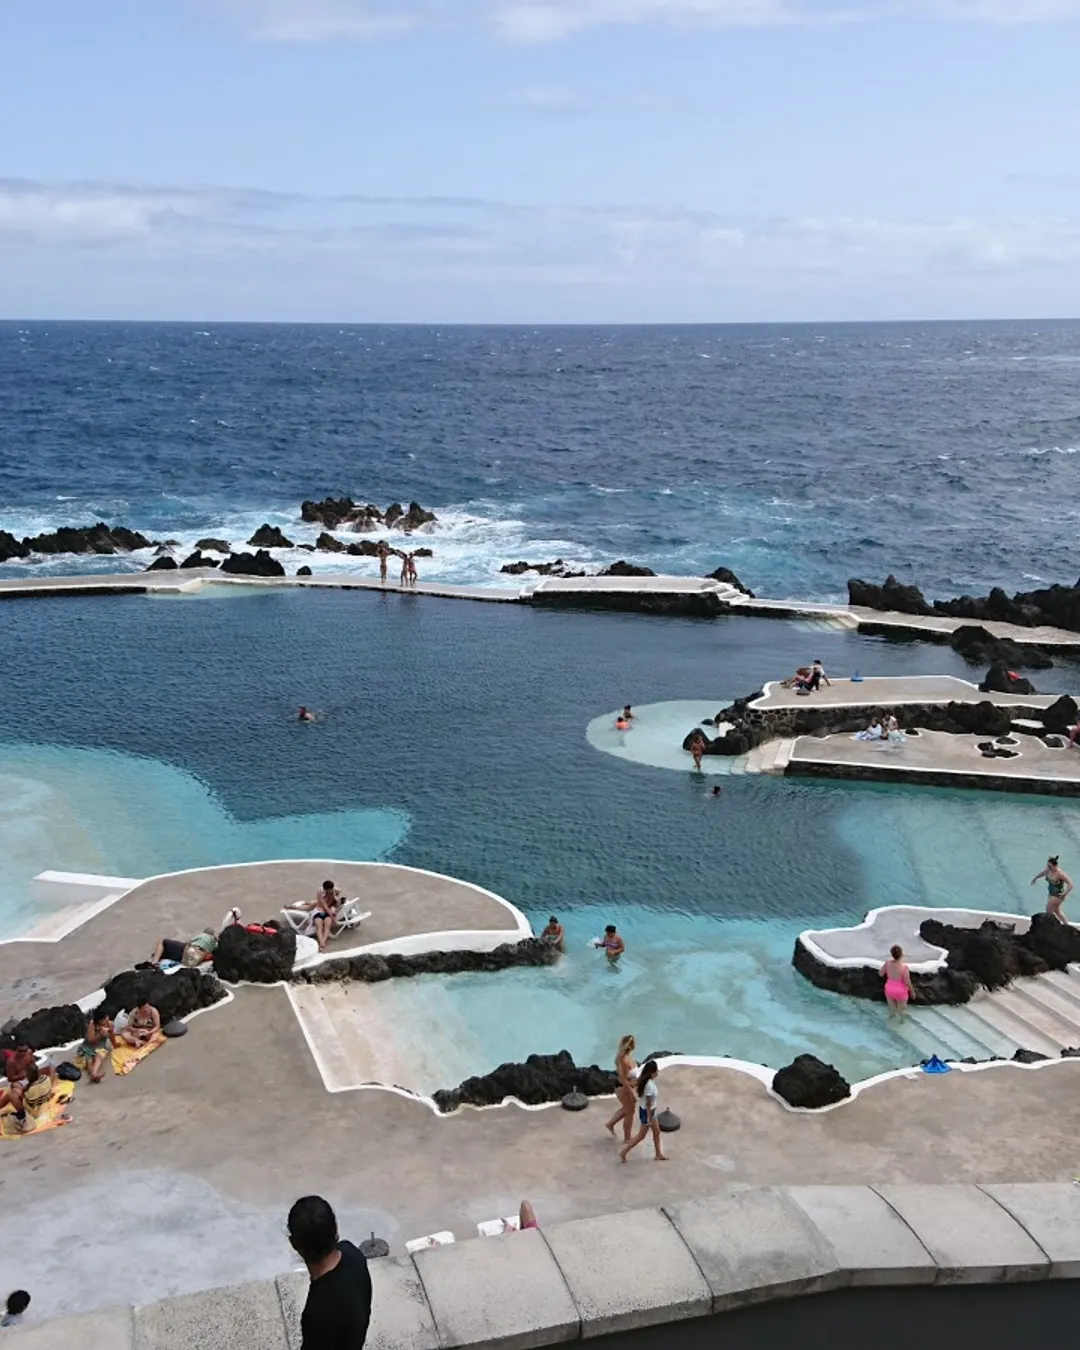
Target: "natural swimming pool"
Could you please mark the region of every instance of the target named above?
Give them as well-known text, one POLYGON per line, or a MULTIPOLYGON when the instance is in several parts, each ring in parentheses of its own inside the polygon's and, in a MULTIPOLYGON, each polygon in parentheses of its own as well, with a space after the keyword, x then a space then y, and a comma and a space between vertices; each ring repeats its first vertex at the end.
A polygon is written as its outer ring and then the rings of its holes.
MULTIPOLYGON (((590 720, 619 704, 695 700, 715 707, 818 654, 833 673, 969 672, 947 648, 905 645, 763 620, 696 622, 604 614, 565 613, 361 593, 251 591, 220 605, 127 597, 8 602, 0 608, 0 656, 8 678, 0 731, 0 933, 25 922, 25 881, 44 867, 133 875, 259 857, 387 858, 476 881, 520 905, 538 928, 553 911, 568 925, 568 957, 557 970, 414 981, 390 993, 403 1019, 447 1042, 439 1064, 452 1081, 510 1058, 567 1047, 579 1058, 607 1060, 620 1033, 634 1030, 641 1048, 729 1054, 775 1064, 812 1049, 855 1076, 911 1061, 911 1047, 886 1026, 880 1011, 817 992, 789 967, 794 935, 803 927, 855 922, 872 905, 920 902, 1031 909, 1043 900, 1027 883, 1049 851, 1080 857, 1080 812, 1067 803, 999 795, 749 778, 728 779, 718 802, 689 772, 646 766, 599 752, 585 737, 590 720), (629 949, 615 973, 585 944, 608 921, 617 922, 629 949), (325 714, 314 727, 294 722, 300 702, 325 714)), ((1044 687, 1077 688, 1076 670, 1063 666, 1043 679, 1044 687)))

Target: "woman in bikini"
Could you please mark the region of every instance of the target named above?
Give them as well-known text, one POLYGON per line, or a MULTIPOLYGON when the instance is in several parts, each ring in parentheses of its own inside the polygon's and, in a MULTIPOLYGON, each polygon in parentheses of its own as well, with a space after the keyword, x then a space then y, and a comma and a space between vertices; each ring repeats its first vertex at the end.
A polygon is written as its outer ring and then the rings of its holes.
POLYGON ((620 1160, 626 1164, 629 1153, 652 1132, 656 1161, 667 1161, 667 1156, 663 1153, 661 1135, 657 1114, 658 1102, 658 1090, 656 1082, 659 1072, 656 1060, 648 1060, 641 1069, 636 1080, 635 1095, 638 1107, 639 1129, 620 1151, 620 1160))
POLYGON ((145 1001, 132 1011, 126 1026, 121 1034, 120 1039, 129 1046, 138 1049, 147 1045, 160 1030, 160 1016, 156 1008, 145 1001))
POLYGON ((619 1108, 606 1125, 608 1132, 614 1136, 616 1126, 622 1121, 624 1143, 629 1141, 632 1129, 635 1100, 634 1088, 639 1069, 633 1055, 635 1047, 635 1038, 631 1035, 625 1035, 620 1039, 615 1060, 615 1069, 618 1079, 616 1094, 619 1108))
POLYGON ((915 995, 908 966, 903 960, 903 951, 901 946, 895 945, 890 948, 890 957, 883 965, 880 972, 885 981, 884 992, 890 1015, 898 1017, 904 1016, 908 1003, 915 995))
POLYGON ((1031 884, 1033 885, 1040 879, 1046 879, 1048 891, 1046 913, 1054 917, 1063 923, 1069 923, 1062 911, 1063 903, 1074 887, 1072 880, 1060 869, 1058 856, 1052 856, 1048 859, 1046 867, 1033 878, 1031 884))

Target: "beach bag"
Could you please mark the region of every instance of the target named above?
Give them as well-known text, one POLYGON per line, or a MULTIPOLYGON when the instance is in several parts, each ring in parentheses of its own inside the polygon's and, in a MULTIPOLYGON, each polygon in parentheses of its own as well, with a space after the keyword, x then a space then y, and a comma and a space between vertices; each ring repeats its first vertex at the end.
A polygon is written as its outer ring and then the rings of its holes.
POLYGON ((65 1081, 74 1082, 79 1081, 82 1076, 81 1071, 77 1065, 70 1061, 64 1061, 57 1066, 56 1071, 57 1078, 65 1081))

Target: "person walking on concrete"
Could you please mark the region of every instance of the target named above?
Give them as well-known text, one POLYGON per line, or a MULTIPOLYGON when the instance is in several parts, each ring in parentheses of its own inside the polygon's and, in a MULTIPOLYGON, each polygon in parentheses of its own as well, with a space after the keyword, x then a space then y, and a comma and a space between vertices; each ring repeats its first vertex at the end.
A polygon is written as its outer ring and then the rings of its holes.
POLYGON ((656 1060, 650 1059, 642 1067, 637 1077, 635 1091, 638 1108, 639 1129, 620 1151, 621 1162, 626 1163, 630 1152, 652 1132, 656 1161, 667 1161, 667 1156, 663 1151, 658 1115, 658 1090, 656 1082, 659 1072, 656 1060))
POLYGON ((1062 911, 1063 902, 1074 888, 1074 883, 1059 866, 1059 859, 1057 855, 1049 857, 1045 868, 1032 879, 1031 886, 1041 879, 1045 879, 1048 890, 1046 913, 1054 917, 1063 923, 1069 923, 1062 911))
POLYGON ((331 1205, 320 1196, 306 1196, 296 1201, 290 1209, 287 1222, 290 1244, 305 1262, 311 1281, 307 1298, 301 1317, 302 1350, 363 1350, 371 1316, 372 1286, 366 1259, 353 1243, 339 1238, 337 1220, 331 1205))

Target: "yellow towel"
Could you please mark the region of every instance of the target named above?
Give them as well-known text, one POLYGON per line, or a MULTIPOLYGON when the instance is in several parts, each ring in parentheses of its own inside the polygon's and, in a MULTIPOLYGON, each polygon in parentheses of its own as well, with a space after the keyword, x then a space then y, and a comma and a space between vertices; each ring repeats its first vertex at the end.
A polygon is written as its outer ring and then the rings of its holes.
POLYGON ((5 1107, 0 1113, 0 1139, 24 1138, 69 1123, 64 1117, 74 1093, 75 1083, 59 1080, 56 1085, 50 1099, 37 1116, 34 1130, 23 1132, 16 1127, 13 1107, 5 1107))
POLYGON ((111 1055, 111 1060, 114 1073, 121 1076, 129 1073, 135 1069, 139 1063, 166 1041, 164 1035, 159 1031, 143 1046, 138 1048, 122 1043, 113 1048, 111 1055))

